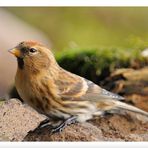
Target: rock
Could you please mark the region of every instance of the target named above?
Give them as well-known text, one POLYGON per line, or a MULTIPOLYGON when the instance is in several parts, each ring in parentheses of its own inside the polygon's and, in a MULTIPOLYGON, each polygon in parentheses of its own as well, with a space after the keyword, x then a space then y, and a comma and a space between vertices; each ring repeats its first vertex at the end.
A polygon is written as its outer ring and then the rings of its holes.
POLYGON ((108 138, 121 140, 128 141, 148 141, 148 121, 147 123, 143 123, 140 121, 132 118, 132 116, 128 115, 116 115, 118 114, 114 115, 107 116, 103 118, 97 119, 97 120, 95 119, 90 122, 94 125, 95 125, 100 128, 103 133, 103 134, 107 139, 108 141, 108 138))
POLYGON ((29 106, 25 105, 24 105, 19 101, 15 99, 11 99, 11 100, 6 101, 2 103, 1 102, 0 109, 0 140, 3 141, 22 141, 25 136, 29 131, 37 126, 44 118, 44 117, 39 114, 31 108, 29 106))
POLYGON ((45 119, 45 116, 42 115, 38 113, 26 104, 22 104, 21 102, 16 99, 11 99, 6 101, 0 102, 0 141, 148 141, 148 124, 146 123, 142 123, 128 115, 125 116, 121 115, 111 115, 103 117, 99 117, 98 119, 94 119, 88 122, 82 123, 78 123, 68 126, 60 133, 50 134, 50 130, 47 126, 39 130, 37 127, 41 121, 45 119))

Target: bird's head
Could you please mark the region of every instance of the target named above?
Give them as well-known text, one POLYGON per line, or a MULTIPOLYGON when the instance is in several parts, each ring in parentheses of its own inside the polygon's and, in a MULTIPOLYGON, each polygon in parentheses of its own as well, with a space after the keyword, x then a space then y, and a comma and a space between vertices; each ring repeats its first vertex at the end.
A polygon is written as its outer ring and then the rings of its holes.
POLYGON ((9 52, 16 56, 18 63, 18 68, 22 70, 24 69, 36 72, 38 71, 38 72, 43 69, 47 69, 52 65, 57 65, 54 56, 51 51, 51 50, 45 47, 45 46, 38 42, 34 41, 24 41, 20 43, 14 48, 9 50, 9 52))

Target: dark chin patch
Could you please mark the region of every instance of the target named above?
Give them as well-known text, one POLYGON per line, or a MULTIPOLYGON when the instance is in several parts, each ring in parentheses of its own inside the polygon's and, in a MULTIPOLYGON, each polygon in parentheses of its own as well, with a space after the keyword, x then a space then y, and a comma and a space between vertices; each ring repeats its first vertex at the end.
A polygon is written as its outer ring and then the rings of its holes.
POLYGON ((17 58, 18 66, 21 70, 22 69, 24 68, 24 63, 23 58, 17 58))

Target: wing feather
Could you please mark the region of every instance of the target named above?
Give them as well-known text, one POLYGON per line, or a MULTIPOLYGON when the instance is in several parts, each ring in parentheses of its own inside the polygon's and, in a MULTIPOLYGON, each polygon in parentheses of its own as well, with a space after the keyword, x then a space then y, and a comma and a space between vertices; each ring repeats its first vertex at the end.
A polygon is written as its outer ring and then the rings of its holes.
POLYGON ((67 83, 66 81, 62 80, 62 83, 58 83, 63 85, 58 85, 60 91, 59 94, 63 100, 76 100, 83 101, 81 100, 88 101, 98 101, 100 99, 111 99, 120 100, 124 100, 124 98, 116 94, 110 92, 106 90, 101 88, 101 87, 90 81, 81 77, 77 76, 77 78, 76 80, 71 82, 72 83, 67 83))

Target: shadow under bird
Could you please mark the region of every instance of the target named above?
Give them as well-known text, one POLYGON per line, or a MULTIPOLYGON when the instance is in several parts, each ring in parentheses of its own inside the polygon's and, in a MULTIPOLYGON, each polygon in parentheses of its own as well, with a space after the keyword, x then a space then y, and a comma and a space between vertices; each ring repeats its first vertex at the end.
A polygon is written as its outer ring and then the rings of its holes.
POLYGON ((60 131, 69 124, 76 122, 84 122, 91 119, 95 116, 100 116, 107 112, 113 113, 117 113, 123 111, 129 111, 137 113, 148 117, 148 113, 131 105, 129 105, 123 102, 124 98, 120 96, 110 92, 104 89, 90 81, 84 78, 69 72, 60 67, 57 63, 51 50, 46 47, 40 43, 35 41, 23 41, 14 48, 9 50, 9 52, 15 55, 17 59, 18 66, 15 78, 15 85, 18 92, 21 98, 28 104, 40 113, 46 115, 48 119, 46 119, 40 123, 39 128, 45 127, 50 120, 50 118, 59 120, 63 121, 57 126, 53 127, 52 132, 60 131))

